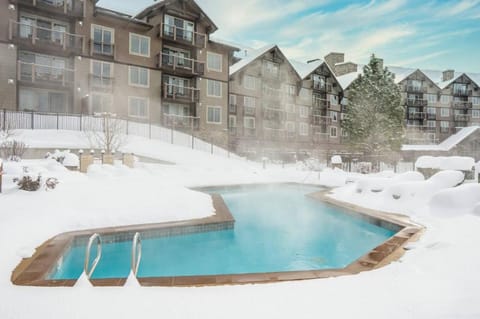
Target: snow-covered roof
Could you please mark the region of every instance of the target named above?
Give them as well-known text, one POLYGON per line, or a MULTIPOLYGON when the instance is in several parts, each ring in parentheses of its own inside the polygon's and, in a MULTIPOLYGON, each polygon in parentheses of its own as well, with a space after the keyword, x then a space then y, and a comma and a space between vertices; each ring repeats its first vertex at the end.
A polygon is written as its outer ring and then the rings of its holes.
POLYGON ((480 126, 469 126, 471 127, 466 127, 462 129, 458 132, 456 134, 452 135, 439 144, 429 145, 403 145, 402 150, 405 151, 450 151, 450 150, 472 134, 478 129, 480 129, 480 126))
POLYGON ((290 62, 293 67, 296 71, 302 80, 306 78, 307 77, 319 67, 324 63, 324 61, 320 59, 307 63, 306 63, 294 60, 290 60, 290 62))
POLYGON ((236 73, 248 65, 255 60, 276 47, 276 45, 274 44, 269 44, 259 49, 255 50, 246 51, 247 55, 238 62, 231 66, 230 69, 230 75, 232 75, 236 73))
POLYGON ((236 51, 240 51, 242 48, 242 46, 236 43, 222 39, 216 37, 210 36, 209 39, 212 42, 216 43, 232 48, 236 51))

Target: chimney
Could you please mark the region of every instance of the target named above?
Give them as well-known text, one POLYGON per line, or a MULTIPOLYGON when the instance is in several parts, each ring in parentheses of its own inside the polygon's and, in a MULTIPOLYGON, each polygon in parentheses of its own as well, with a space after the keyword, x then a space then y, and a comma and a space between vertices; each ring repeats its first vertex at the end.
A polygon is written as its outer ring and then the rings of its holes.
POLYGON ((343 63, 344 61, 345 54, 344 53, 332 52, 330 53, 324 57, 324 59, 328 65, 332 70, 335 70, 335 65, 339 63, 343 63))
POLYGON ((453 79, 454 77, 454 72, 456 71, 449 69, 451 70, 447 70, 443 71, 443 75, 442 80, 444 81, 448 81, 453 79))

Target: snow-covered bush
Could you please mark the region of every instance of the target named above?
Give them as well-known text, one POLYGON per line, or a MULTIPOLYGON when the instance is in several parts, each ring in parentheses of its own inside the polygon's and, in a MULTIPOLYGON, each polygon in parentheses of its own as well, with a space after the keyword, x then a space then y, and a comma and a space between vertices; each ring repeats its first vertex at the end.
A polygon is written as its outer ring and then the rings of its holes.
POLYGON ((334 165, 340 165, 342 164, 342 160, 341 156, 337 155, 333 156, 332 155, 331 162, 334 165))
POLYGON ((18 178, 14 178, 14 182, 18 185, 21 190, 33 192, 33 191, 37 191, 40 187, 41 181, 41 177, 42 176, 38 175, 34 177, 30 175, 25 175, 22 177, 18 178))
POLYGON ((336 168, 334 169, 326 168, 321 172, 320 177, 320 184, 329 187, 338 187, 343 186, 346 184, 347 180, 347 173, 344 171, 340 169, 336 168))
POLYGON ((72 153, 68 150, 62 151, 56 150, 53 154, 49 153, 46 154, 45 158, 52 159, 58 162, 67 167, 78 167, 79 165, 79 158, 76 154, 72 153))
POLYGON ((23 156, 26 151, 27 147, 25 143, 21 141, 15 140, 9 140, 2 142, 0 145, 0 156, 4 159, 11 161, 15 161, 19 162, 23 156))
POLYGON ((480 206, 480 184, 466 184, 455 188, 450 188, 440 191, 434 195, 432 197, 429 203, 431 214, 441 217, 455 217, 470 213, 476 213, 476 206, 480 206))

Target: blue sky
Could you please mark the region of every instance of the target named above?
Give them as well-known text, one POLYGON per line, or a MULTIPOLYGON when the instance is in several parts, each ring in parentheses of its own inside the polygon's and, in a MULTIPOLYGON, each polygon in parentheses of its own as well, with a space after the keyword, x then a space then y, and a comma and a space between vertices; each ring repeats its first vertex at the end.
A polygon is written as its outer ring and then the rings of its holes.
MULTIPOLYGON (((272 43, 277 43, 287 56, 301 61, 321 57, 332 51, 346 53, 346 59, 359 63, 366 63, 372 52, 385 59, 386 65, 391 65, 441 70, 451 68, 460 71, 480 72, 480 0, 364 0, 360 1, 332 0, 197 0, 197 2, 217 25, 219 29, 213 36, 252 47, 257 47, 272 43)), ((98 5, 132 14, 153 3, 153 0, 120 1, 116 0, 101 0, 98 5)))

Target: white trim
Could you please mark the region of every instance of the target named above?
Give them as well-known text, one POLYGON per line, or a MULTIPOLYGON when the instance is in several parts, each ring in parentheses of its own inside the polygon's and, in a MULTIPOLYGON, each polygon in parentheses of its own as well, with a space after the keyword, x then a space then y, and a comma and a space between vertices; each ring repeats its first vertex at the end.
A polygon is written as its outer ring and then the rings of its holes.
POLYGON ((128 116, 134 118, 136 118, 145 119, 149 117, 149 98, 145 97, 132 96, 128 96, 128 116), (142 100, 146 101, 146 116, 142 116, 132 115, 131 112, 131 100, 133 99, 142 100))
POLYGON ((330 137, 333 138, 338 138, 338 128, 335 126, 330 126, 330 131, 329 129, 330 137), (335 131, 335 135, 332 135, 332 129, 336 130, 335 131))
POLYGON ((129 54, 143 57, 147 57, 149 58, 151 54, 151 38, 148 36, 146 36, 138 34, 131 32, 129 32, 129 54), (148 40, 148 54, 137 53, 132 51, 132 37, 133 35, 139 37, 139 38, 143 38, 148 40))
POLYGON ((207 97, 222 98, 223 96, 223 86, 222 88, 223 82, 220 81, 207 79, 207 86, 206 95, 207 97), (209 84, 210 82, 214 83, 218 83, 219 85, 220 91, 220 95, 210 95, 209 92, 209 84))
MULTIPOLYGON (((150 88, 150 70, 147 68, 136 66, 129 65, 128 68, 128 82, 129 86, 135 87, 146 88, 150 88), (132 68, 142 69, 147 70, 147 85, 140 84, 131 82, 131 72, 132 68)), ((140 77, 139 78, 140 80, 140 77)))
POLYGON ((223 55, 216 53, 208 51, 207 52, 207 67, 208 71, 221 72, 222 72, 223 68, 223 55), (208 61, 209 56, 216 56, 220 58, 220 69, 218 69, 210 68, 208 64, 209 59, 208 61))
POLYGON ((206 109, 206 123, 209 124, 221 125, 222 123, 222 107, 220 106, 207 106, 206 109), (209 121, 208 114, 208 110, 211 109, 218 109, 220 111, 219 116, 220 122, 213 122, 209 121))

